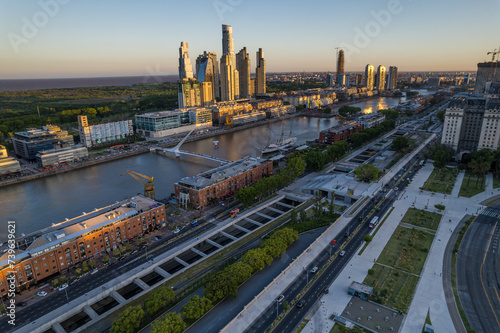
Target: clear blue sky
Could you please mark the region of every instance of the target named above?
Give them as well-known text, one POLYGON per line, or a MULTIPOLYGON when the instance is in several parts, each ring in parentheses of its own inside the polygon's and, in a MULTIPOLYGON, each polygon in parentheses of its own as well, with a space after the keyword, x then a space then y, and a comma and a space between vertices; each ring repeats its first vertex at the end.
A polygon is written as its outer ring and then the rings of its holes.
POLYGON ((347 48, 346 71, 361 71, 368 62, 374 65, 398 66, 400 71, 475 70, 476 63, 489 59, 486 53, 500 46, 500 19, 500 0, 358 0, 354 1, 320 0, 302 1, 286 0, 144 0, 100 0, 0 0, 0 78, 32 78, 118 76, 158 74, 177 74, 178 50, 181 41, 188 41, 192 64, 203 50, 214 51, 221 56, 221 24, 232 25, 236 52, 245 45, 250 53, 252 70, 255 66, 255 53, 261 46, 267 59, 267 72, 300 71, 332 71, 335 67, 335 47, 342 46, 347 48), (373 13, 390 14, 377 20, 373 13))

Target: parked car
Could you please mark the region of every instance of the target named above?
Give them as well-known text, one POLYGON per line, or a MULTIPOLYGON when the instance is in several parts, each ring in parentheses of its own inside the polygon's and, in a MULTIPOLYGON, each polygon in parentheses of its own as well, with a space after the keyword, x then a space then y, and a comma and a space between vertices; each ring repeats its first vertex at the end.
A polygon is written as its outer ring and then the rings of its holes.
POLYGON ((98 272, 98 270, 97 269, 93 269, 90 273, 92 275, 98 272))
POLYGON ((61 291, 67 288, 68 286, 68 284, 66 283, 62 285, 57 289, 60 291, 61 291))
POLYGON ((306 300, 302 299, 301 300, 297 302, 296 306, 299 308, 302 308, 305 303, 305 301, 306 300))
POLYGON ((312 273, 316 273, 318 271, 318 267, 314 267, 309 271, 312 273))
POLYGON ((41 291, 37 293, 37 295, 43 297, 47 295, 47 292, 43 291, 41 291))
POLYGON ((281 295, 277 298, 276 299, 277 302, 280 303, 284 300, 285 296, 283 294, 281 295))
POLYGON ((330 244, 335 245, 337 241, 335 239, 330 242, 332 243, 330 244))
POLYGON ((17 306, 22 306, 20 307, 26 306, 26 302, 19 302, 18 301, 17 306))
POLYGON ((174 234, 178 234, 180 231, 180 229, 178 228, 173 231, 174 234))
POLYGON ((338 254, 343 257, 346 253, 346 251, 342 251, 338 254))

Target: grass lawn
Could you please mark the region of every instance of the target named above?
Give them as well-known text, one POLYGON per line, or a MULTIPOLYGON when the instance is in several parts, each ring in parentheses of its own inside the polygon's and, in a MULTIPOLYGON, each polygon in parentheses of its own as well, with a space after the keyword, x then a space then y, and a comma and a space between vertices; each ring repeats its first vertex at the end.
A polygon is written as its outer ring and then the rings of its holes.
POLYGON ((393 235, 385 247, 378 259, 377 262, 415 274, 419 275, 422 269, 434 237, 434 235, 428 233, 420 230, 406 228, 398 225, 393 235))
POLYGON ((407 313, 413 297, 419 278, 416 276, 398 270, 375 264, 372 269, 374 274, 368 274, 363 283, 373 287, 373 294, 371 298, 374 301, 388 307, 407 313))
POLYGON ((439 169, 435 168, 421 189, 429 191, 447 194, 451 194, 453 188, 455 184, 458 170, 456 169, 447 168, 439 169))
POLYGON ((496 188, 500 188, 500 175, 496 174, 498 175, 493 174, 493 186, 494 190, 496 188))
POLYGON ((439 224, 442 216, 441 214, 434 213, 416 209, 414 208, 410 208, 403 217, 402 222, 434 230, 437 230, 439 224))
POLYGON ((471 175, 471 173, 470 172, 466 172, 460 189, 459 196, 467 197, 471 197, 484 191, 485 189, 485 178, 474 176, 476 175, 471 175), (470 177, 470 183, 469 180, 469 175, 470 177))

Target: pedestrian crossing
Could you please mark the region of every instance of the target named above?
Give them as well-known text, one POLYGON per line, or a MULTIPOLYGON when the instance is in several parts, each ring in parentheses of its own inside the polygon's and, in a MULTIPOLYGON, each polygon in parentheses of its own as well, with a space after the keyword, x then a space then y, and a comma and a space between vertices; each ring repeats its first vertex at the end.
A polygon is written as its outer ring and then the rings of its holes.
POLYGON ((500 217, 500 209, 493 208, 489 207, 488 207, 482 211, 480 215, 488 216, 491 217, 495 218, 500 217))

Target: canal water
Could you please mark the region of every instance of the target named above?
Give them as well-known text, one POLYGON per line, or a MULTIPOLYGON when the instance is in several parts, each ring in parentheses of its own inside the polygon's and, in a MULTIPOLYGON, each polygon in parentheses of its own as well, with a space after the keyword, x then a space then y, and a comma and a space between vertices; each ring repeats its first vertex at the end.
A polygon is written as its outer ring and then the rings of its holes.
MULTIPOLYGON (((162 156, 151 153, 147 153, 74 171, 6 187, 0 188, 0 226, 6 226, 8 220, 16 221, 16 235, 26 234, 92 210, 143 192, 143 186, 129 175, 119 176, 127 170, 131 170, 154 177, 157 198, 167 198, 174 190, 174 183, 181 179, 218 166, 216 162, 190 156, 183 156, 179 158, 162 156)), ((297 145, 318 138, 319 132, 337 124, 336 118, 327 119, 298 117, 222 135, 187 143, 182 146, 183 150, 211 155, 234 161, 246 156, 261 157, 260 149, 266 146, 269 141, 274 142, 281 137, 283 131, 286 138, 290 133, 297 138, 297 145), (219 141, 218 147, 214 147, 214 141, 219 141)), ((395 106, 400 102, 394 98, 378 98, 354 104, 368 112, 395 106)), ((0 229, 0 242, 5 240, 7 227, 0 229)))

